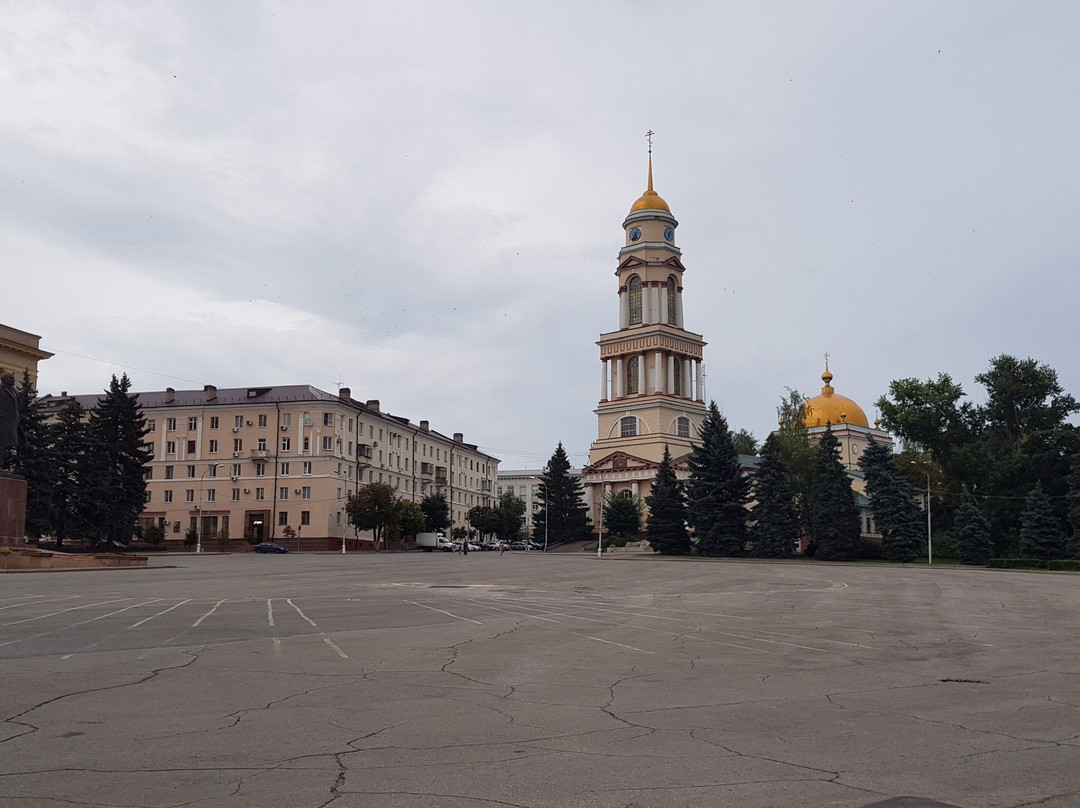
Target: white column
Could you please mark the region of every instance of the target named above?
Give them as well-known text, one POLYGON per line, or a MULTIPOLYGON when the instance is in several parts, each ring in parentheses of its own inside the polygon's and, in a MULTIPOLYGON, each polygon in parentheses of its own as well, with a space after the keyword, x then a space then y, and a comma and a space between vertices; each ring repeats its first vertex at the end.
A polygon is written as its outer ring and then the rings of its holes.
POLYGON ((661 317, 662 307, 660 303, 660 287, 654 284, 650 287, 653 300, 653 305, 654 307, 652 323, 660 323, 662 318, 661 317))
POLYGON ((692 398, 693 389, 692 370, 691 360, 688 358, 683 360, 683 371, 682 375, 683 389, 680 393, 683 397, 692 398))
POLYGON ((654 392, 663 393, 666 389, 665 385, 664 364, 662 351, 656 351, 654 359, 655 387, 654 392))
POLYGON ((704 401, 704 396, 702 376, 702 363, 700 359, 695 360, 695 396, 697 401, 704 401))
POLYGON ((608 401, 608 361, 602 358, 601 363, 601 390, 600 401, 608 401))
POLYGON ((615 371, 616 375, 615 386, 615 398, 622 398, 625 394, 624 369, 625 363, 624 358, 620 357, 616 360, 615 371))
POLYGON ((641 320, 642 324, 649 324, 651 321, 651 309, 650 302, 649 287, 647 283, 643 282, 642 285, 642 316, 641 320))
POLYGON ((679 359, 673 355, 666 364, 667 376, 667 389, 669 392, 674 390, 674 371, 675 363, 679 359))
POLYGON ((620 329, 624 329, 628 327, 629 319, 629 303, 628 305, 629 296, 628 292, 620 292, 619 297, 619 325, 620 329))
POLYGON ((683 305, 681 292, 677 290, 676 293, 676 314, 678 323, 677 323, 680 328, 685 328, 683 320, 683 305))
POLYGON ((639 496, 639 481, 633 481, 631 485, 631 490, 634 496, 639 496))
POLYGON ((648 380, 648 376, 646 368, 646 353, 643 351, 639 356, 639 385, 638 392, 641 396, 648 392, 647 386, 648 380))

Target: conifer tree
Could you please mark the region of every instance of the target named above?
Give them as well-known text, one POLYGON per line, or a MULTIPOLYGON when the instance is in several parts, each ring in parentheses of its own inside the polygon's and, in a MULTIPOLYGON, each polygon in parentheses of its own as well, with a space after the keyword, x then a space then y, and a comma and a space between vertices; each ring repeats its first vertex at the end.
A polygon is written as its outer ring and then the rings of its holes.
POLYGON ((1041 482, 1037 482, 1027 497, 1021 519, 1019 549, 1021 557, 1041 559, 1059 559, 1063 557, 1065 548, 1064 535, 1059 522, 1055 516, 1049 498, 1043 490, 1041 482))
POLYGON ((618 536, 629 536, 638 534, 641 528, 642 506, 641 500, 630 490, 622 490, 613 494, 603 506, 604 523, 608 532, 618 536))
POLYGON ((665 444, 664 455, 649 493, 645 499, 649 512, 646 527, 646 535, 654 552, 667 555, 689 555, 691 544, 686 526, 686 509, 682 487, 677 479, 671 460, 670 452, 665 444))
POLYGON ((85 421, 86 411, 76 399, 72 398, 59 412, 53 431, 52 450, 55 476, 50 490, 52 526, 57 548, 61 549, 66 538, 96 540, 100 535, 97 522, 100 506, 96 499, 97 487, 91 484, 95 470, 93 460, 94 447, 85 421))
POLYGON ((1067 543, 1067 554, 1069 558, 1080 559, 1080 452, 1075 452, 1071 460, 1071 469, 1068 480, 1068 517, 1071 528, 1071 534, 1067 543))
POLYGON ((744 552, 747 535, 746 528, 749 481, 742 473, 728 424, 715 403, 711 402, 701 428, 701 443, 695 446, 688 459, 690 475, 686 488, 688 521, 694 529, 696 542, 702 556, 734 556, 744 552))
POLYGON ((28 372, 24 371, 18 391, 22 440, 16 452, 13 470, 27 481, 27 492, 25 531, 28 537, 37 538, 52 533, 54 525, 54 505, 51 491, 56 475, 56 468, 52 451, 53 429, 47 424, 38 404, 35 386, 28 372))
POLYGON ((532 516, 534 536, 542 540, 546 533, 548 544, 556 544, 589 535, 593 529, 584 498, 584 493, 580 478, 569 474, 571 465, 560 440, 541 477, 537 494, 546 507, 532 516))
POLYGON ((952 533, 959 546, 962 563, 973 565, 985 565, 990 561, 993 545, 990 524, 981 511, 973 502, 965 501, 958 508, 954 517, 952 533))
POLYGON ((756 522, 750 531, 750 537, 753 543, 753 555, 759 557, 788 557, 792 555, 800 534, 800 530, 795 491, 790 474, 781 458, 781 447, 775 433, 766 438, 761 450, 761 461, 753 482, 753 496, 756 502, 753 512, 756 522))
POLYGON ((877 528, 882 536, 882 553, 885 559, 892 561, 909 562, 919 557, 925 532, 917 507, 912 496, 912 489, 897 468, 891 451, 886 445, 872 440, 859 461, 860 468, 865 472, 866 492, 871 502, 877 528))
POLYGON ((858 511, 849 479, 841 462, 839 444, 828 423, 817 448, 811 492, 810 508, 812 533, 816 548, 816 557, 826 560, 851 560, 857 557, 860 549, 860 527, 858 511))
POLYGON ((100 508, 100 529, 106 539, 125 544, 131 540, 137 519, 145 506, 146 487, 145 466, 153 456, 152 448, 143 443, 148 430, 137 396, 129 393, 131 384, 125 372, 120 379, 113 375, 108 389, 89 415, 89 434, 95 448, 92 457, 95 473, 92 483, 96 491, 95 499, 100 508))

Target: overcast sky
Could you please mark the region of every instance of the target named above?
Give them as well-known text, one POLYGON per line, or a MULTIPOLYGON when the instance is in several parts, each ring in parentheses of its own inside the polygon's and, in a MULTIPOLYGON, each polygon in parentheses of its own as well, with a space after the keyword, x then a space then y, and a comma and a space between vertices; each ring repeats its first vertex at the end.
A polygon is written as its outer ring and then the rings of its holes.
POLYGON ((816 395, 827 351, 837 391, 858 401, 870 416, 892 379, 949 373, 975 394, 974 378, 999 353, 1031 356, 1056 368, 1064 388, 1080 397, 1078 229, 1080 222, 1080 4, 1073 2, 437 2, 72 2, 4 3, 0 23, 0 188, 1 322, 42 336, 41 392, 93 393, 124 371, 138 390, 306 383, 334 393, 340 383, 389 411, 474 442, 509 468, 542 466, 560 439, 579 467, 596 437, 600 333, 618 328, 616 266, 624 216, 646 185, 646 130, 654 129, 655 185, 680 223, 686 328, 705 335, 707 391, 735 427, 766 437, 786 387, 816 395))

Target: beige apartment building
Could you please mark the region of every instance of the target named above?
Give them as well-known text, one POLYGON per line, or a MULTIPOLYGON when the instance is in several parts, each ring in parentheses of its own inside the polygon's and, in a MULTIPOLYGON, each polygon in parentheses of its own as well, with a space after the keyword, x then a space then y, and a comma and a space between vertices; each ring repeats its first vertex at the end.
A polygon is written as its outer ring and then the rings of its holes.
MULTIPOLYGON (((137 395, 149 428, 147 439, 155 454, 147 466, 147 500, 141 523, 164 525, 168 543, 181 545, 189 528, 201 534, 202 543, 212 548, 223 531, 232 541, 246 537, 312 549, 371 549, 372 537, 350 526, 345 508, 348 496, 365 483, 384 482, 394 487, 400 497, 418 502, 430 494, 443 493, 450 505, 453 526, 468 527, 465 513, 475 505, 493 505, 499 460, 464 442, 461 432, 448 436, 431 429, 426 419, 414 425, 409 419, 381 411, 378 400, 356 401, 347 387, 335 395, 307 385, 294 385, 219 389, 208 384, 203 390, 146 392, 137 395)), ((49 412, 58 411, 70 397, 65 394, 40 399, 49 412)), ((85 408, 94 407, 98 396, 75 396, 85 408)))

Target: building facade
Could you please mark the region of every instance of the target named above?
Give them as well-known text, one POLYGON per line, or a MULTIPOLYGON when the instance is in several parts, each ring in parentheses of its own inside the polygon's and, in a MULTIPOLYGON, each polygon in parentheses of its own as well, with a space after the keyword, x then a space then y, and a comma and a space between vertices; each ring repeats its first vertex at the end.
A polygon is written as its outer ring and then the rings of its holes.
MULTIPOLYGON (((443 493, 450 506, 452 525, 467 527, 466 512, 475 505, 492 505, 499 460, 464 442, 461 432, 448 436, 431 429, 428 420, 413 424, 409 419, 381 411, 378 400, 356 401, 347 387, 336 395, 305 385, 217 389, 209 384, 202 390, 137 393, 149 430, 146 438, 154 457, 146 466, 147 499, 140 523, 163 525, 168 543, 182 543, 188 531, 193 529, 205 544, 226 535, 229 540, 287 541, 316 550, 344 544, 359 549, 371 545, 371 534, 359 533, 349 524, 345 508, 348 495, 366 483, 383 482, 393 486, 399 497, 418 502, 430 494, 443 493)), ((45 411, 57 412, 70 397, 41 397, 45 411)), ((99 396, 75 396, 85 408, 93 408, 99 396)))
POLYGON ((39 361, 50 358, 53 354, 40 348, 40 336, 8 326, 0 324, 0 372, 11 372, 15 375, 16 385, 20 384, 24 373, 28 373, 31 380, 36 384, 39 361))
POLYGON ((701 335, 686 330, 683 318, 683 276, 685 268, 674 237, 678 224, 667 203, 654 190, 650 147, 647 190, 633 205, 623 223, 624 243, 618 255, 617 278, 618 329, 600 336, 600 400, 597 408, 598 436, 590 449, 589 463, 581 473, 593 523, 600 526, 603 497, 627 489, 640 497, 647 495, 666 446, 681 478, 687 477, 686 458, 698 438, 705 415, 702 364, 704 342, 701 335))
MULTIPOLYGON (((533 523, 534 515, 543 510, 544 504, 539 488, 542 481, 543 470, 499 470, 496 488, 496 501, 505 493, 511 493, 523 500, 526 506, 522 527, 529 536, 534 536, 533 523)), ((582 473, 581 469, 569 468, 566 473, 571 477, 580 477, 582 473)))

